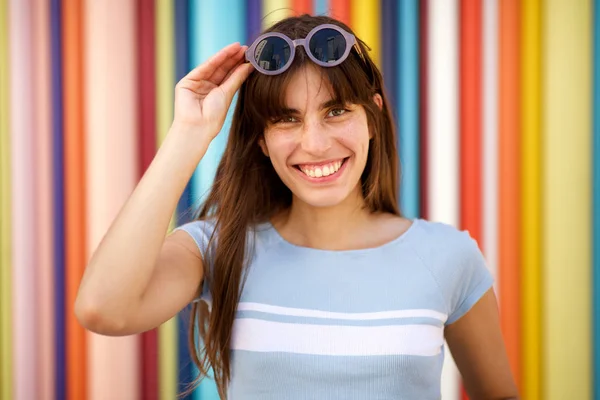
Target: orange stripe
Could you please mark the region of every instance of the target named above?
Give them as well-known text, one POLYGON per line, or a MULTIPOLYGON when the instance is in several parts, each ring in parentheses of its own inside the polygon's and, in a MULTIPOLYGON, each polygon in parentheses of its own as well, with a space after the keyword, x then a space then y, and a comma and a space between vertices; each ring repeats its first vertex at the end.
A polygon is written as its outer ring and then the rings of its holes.
POLYGON ((499 265, 501 324, 511 366, 517 385, 521 388, 520 355, 520 285, 519 280, 520 258, 520 250, 519 246, 520 236, 519 207, 520 203, 519 176, 520 147, 519 84, 520 58, 519 51, 520 23, 519 0, 504 0, 499 2, 500 19, 499 24, 500 33, 499 60, 499 199, 499 265))
POLYGON ((311 14, 313 13, 313 7, 312 0, 293 0, 292 2, 292 6, 294 15, 311 14))
POLYGON ((331 17, 332 17, 344 23, 349 26, 351 26, 351 11, 350 0, 331 0, 330 3, 331 17))
POLYGON ((86 399, 86 353, 85 332, 75 319, 73 308, 79 283, 86 264, 85 241, 85 212, 84 208, 85 192, 83 98, 83 57, 82 0, 62 0, 62 17, 64 108, 64 160, 65 182, 65 220, 66 274, 66 296, 67 394, 70 399, 86 399))

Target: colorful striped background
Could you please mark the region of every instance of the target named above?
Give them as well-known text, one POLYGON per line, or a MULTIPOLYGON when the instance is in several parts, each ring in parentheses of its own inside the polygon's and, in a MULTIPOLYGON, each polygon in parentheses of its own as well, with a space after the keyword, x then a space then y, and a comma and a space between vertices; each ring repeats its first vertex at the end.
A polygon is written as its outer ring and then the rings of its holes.
MULTIPOLYGON (((125 338, 108 338, 85 332, 73 317, 73 301, 85 263, 162 142, 172 120, 174 84, 190 69, 230 42, 249 43, 261 30, 280 18, 301 13, 329 14, 349 24, 370 47, 372 57, 382 70, 397 122, 402 165, 401 206, 406 215, 447 222, 471 232, 481 247, 495 277, 503 331, 514 376, 524 399, 600 399, 600 287, 600 212, 600 81, 600 1, 582 0, 205 0, 0 0, 0 400, 59 399, 175 399, 196 374, 187 352, 187 309, 154 331, 125 338)), ((187 222, 210 186, 231 119, 230 113, 219 139, 212 143, 181 199, 171 226, 187 222)), ((458 371, 448 356, 443 373, 443 397, 451 400, 465 397, 458 371)), ((217 399, 214 384, 207 379, 189 398, 217 399)))

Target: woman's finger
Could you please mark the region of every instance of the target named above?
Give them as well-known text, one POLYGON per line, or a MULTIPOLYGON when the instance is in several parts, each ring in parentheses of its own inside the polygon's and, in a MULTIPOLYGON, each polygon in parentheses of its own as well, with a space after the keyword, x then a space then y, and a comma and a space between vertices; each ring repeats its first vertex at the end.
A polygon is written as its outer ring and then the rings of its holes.
POLYGON ((225 94, 229 105, 230 101, 231 102, 235 93, 240 87, 254 69, 250 63, 242 63, 241 65, 237 66, 233 72, 225 79, 221 86, 221 87, 225 94))
POLYGON ((184 80, 195 81, 200 81, 208 78, 225 62, 238 53, 241 47, 240 43, 236 42, 225 47, 213 55, 213 56, 203 63, 199 65, 189 72, 184 78, 184 80))
POLYGON ((246 63, 245 59, 240 59, 236 64, 232 66, 226 75, 221 79, 221 83, 225 82, 235 71, 239 65, 246 63))
POLYGON ((226 77, 230 75, 237 66, 245 60, 244 56, 247 46, 242 46, 238 52, 230 58, 223 63, 220 67, 216 69, 213 73, 208 79, 213 83, 219 85, 223 82, 226 77))

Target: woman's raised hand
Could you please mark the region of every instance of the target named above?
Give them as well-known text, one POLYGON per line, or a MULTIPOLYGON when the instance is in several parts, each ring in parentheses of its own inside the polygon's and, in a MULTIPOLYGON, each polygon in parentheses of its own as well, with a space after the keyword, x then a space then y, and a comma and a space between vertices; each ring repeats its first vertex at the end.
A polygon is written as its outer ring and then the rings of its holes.
POLYGON ((254 68, 250 63, 245 63, 244 54, 247 48, 236 42, 225 47, 215 54, 211 58, 188 73, 176 86, 174 115, 173 126, 187 130, 197 131, 211 140, 218 134, 222 127, 229 107, 235 93, 254 68))

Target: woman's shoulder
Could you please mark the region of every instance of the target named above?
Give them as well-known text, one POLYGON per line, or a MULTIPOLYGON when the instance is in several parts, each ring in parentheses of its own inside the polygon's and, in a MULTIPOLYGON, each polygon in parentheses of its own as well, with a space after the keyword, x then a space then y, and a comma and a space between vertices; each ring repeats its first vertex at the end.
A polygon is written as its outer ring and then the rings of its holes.
POLYGON ((468 231, 460 229, 448 223, 428 220, 424 219, 419 219, 411 245, 426 265, 434 269, 443 269, 446 267, 469 264, 475 260, 479 262, 482 258, 482 254, 478 244, 468 231))
POLYGON ((444 248, 452 249, 453 248, 471 245, 473 241, 473 239, 468 230, 459 229, 455 226, 445 222, 434 221, 421 218, 416 220, 415 220, 417 231, 420 236, 419 242, 431 248, 436 248, 440 250, 444 248))
POLYGON ((447 302, 448 312, 449 317, 447 323, 452 323, 462 316, 494 284, 494 279, 483 254, 476 241, 467 230, 462 230, 448 223, 420 220, 418 240, 413 241, 416 251, 423 262, 430 271, 447 302))

